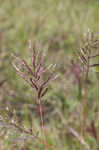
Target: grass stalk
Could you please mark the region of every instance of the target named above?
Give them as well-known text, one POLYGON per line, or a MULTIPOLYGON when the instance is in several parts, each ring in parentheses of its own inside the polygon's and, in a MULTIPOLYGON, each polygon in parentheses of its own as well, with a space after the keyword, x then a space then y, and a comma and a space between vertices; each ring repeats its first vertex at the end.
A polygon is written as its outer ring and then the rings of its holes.
POLYGON ((39 106, 40 114, 41 124, 43 137, 44 146, 44 150, 47 150, 47 146, 46 137, 45 129, 44 122, 42 109, 41 98, 38 98, 39 106))

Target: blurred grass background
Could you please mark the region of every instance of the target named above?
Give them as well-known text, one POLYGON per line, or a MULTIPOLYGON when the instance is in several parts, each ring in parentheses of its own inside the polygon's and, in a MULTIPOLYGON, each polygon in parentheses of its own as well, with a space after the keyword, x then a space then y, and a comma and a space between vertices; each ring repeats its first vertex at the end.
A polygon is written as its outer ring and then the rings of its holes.
MULTIPOLYGON (((28 127, 28 114, 32 113, 33 119, 33 129, 41 135, 40 130, 39 111, 35 102, 36 98, 34 92, 17 74, 13 68, 12 65, 13 58, 11 57, 11 53, 14 53, 22 57, 24 56, 29 63, 29 56, 28 41, 30 40, 42 43, 41 50, 45 50, 43 51, 46 52, 46 64, 51 64, 49 63, 57 64, 56 71, 57 75, 59 72, 60 77, 50 85, 48 94, 45 97, 43 101, 44 109, 45 126, 47 131, 47 139, 48 143, 52 144, 57 150, 79 150, 80 146, 79 141, 74 137, 70 133, 67 128, 63 125, 59 115, 60 113, 68 125, 80 133, 80 123, 81 105, 81 101, 78 97, 78 85, 76 84, 74 76, 72 74, 70 64, 71 66, 71 60, 74 59, 74 53, 81 44, 81 40, 83 40, 89 27, 93 32, 99 32, 99 0, 60 0, 62 1, 56 0, 28 0, 30 1, 24 0, 23 1, 17 0, 0 0, 0 84, 1 82, 0 91, 0 107, 2 111, 8 106, 16 110, 17 114, 24 122, 28 127), (5 81, 3 85, 1 81, 5 81)), ((98 80, 99 82, 99 77, 92 73, 90 81, 88 86, 87 105, 87 128, 91 128, 91 122, 94 122, 98 134, 99 128, 99 87, 98 80)), ((1 149, 5 150, 11 149, 15 150, 24 148, 25 150, 40 149, 44 150, 41 143, 37 144, 37 142, 33 141, 22 141, 21 146, 19 145, 16 133, 14 133, 8 138, 7 136, 1 139, 0 143, 1 149), (15 143, 13 139, 17 139, 15 143)), ((94 150, 99 150, 99 144, 96 138, 86 129, 85 142, 94 150)), ((86 150, 85 145, 82 150, 86 150)))

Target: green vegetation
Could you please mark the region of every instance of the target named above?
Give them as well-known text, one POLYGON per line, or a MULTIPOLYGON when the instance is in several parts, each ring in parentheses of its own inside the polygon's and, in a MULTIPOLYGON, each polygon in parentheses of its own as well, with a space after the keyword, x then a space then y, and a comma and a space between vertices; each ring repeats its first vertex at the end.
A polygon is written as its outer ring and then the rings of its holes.
MULTIPOLYGON (((75 52, 83 45, 88 28, 94 32, 99 33, 99 14, 98 16, 99 8, 99 0, 74 0, 76 1, 70 0, 42 0, 44 1, 38 0, 0 0, 0 114, 8 125, 10 121, 10 119, 14 119, 14 115, 16 111, 16 117, 20 119, 27 128, 31 127, 29 121, 32 115, 32 122, 33 130, 42 140, 41 125, 39 112, 38 105, 36 101, 36 95, 34 90, 25 83, 15 71, 12 66, 13 58, 11 55, 13 53, 21 58, 25 58, 29 65, 30 63, 31 53, 30 53, 28 44, 30 40, 35 41, 38 48, 40 44, 40 50, 46 53, 45 62, 45 66, 47 66, 52 63, 52 64, 56 64, 56 74, 59 74, 59 78, 50 84, 48 92, 45 96, 42 101, 42 106, 44 109, 44 119, 46 131, 46 137, 47 143, 54 147, 57 150, 79 150, 82 145, 82 150, 86 150, 89 148, 93 150, 99 150, 99 89, 99 75, 94 73, 96 70, 91 71, 89 74, 88 87, 87 85, 88 90, 86 98, 86 122, 85 133, 83 137, 85 144, 80 144, 79 140, 76 136, 72 134, 75 131, 79 136, 80 134, 81 126, 80 121, 81 117, 82 103, 80 87, 72 68, 72 60, 76 61, 75 52), (10 117, 8 122, 7 115, 11 116, 10 117)), ((6 125, 0 122, 1 129, 0 130, 0 150, 44 150, 43 144, 40 140, 28 138, 28 136, 23 132, 21 133, 14 129, 9 127, 8 126, 6 130, 6 125)), ((21 65, 18 60, 15 64, 21 65)), ((99 57, 95 61, 99 63, 99 57)), ((52 149, 49 146, 47 149, 48 150, 52 149)), ((83 88, 82 91, 83 94, 83 88)))

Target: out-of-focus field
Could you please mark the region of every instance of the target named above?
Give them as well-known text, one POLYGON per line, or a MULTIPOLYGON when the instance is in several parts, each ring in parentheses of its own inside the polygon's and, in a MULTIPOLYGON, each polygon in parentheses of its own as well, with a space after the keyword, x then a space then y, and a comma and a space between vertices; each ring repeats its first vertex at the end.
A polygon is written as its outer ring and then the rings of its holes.
MULTIPOLYGON (((79 141, 76 137, 72 135, 67 127, 67 125, 75 131, 80 135, 80 120, 82 103, 79 97, 79 91, 77 83, 71 69, 71 61, 72 59, 76 60, 74 52, 79 48, 81 44, 81 40, 83 40, 89 27, 93 32, 99 32, 99 0, 31 0, 0 0, 0 114, 5 115, 6 107, 16 111, 17 116, 22 120, 27 127, 29 126, 28 118, 29 114, 32 114, 33 122, 33 128, 34 132, 39 134, 37 135, 42 137, 41 134, 41 128, 39 112, 37 108, 35 92, 19 77, 15 71, 12 66, 13 57, 10 55, 13 53, 21 57, 25 57, 28 63, 30 60, 30 55, 28 45, 28 40, 36 41, 37 45, 41 42, 41 48, 46 54, 46 65, 51 64, 56 64, 56 74, 60 75, 58 79, 52 82, 49 87, 49 91, 42 101, 44 109, 44 117, 46 132, 47 142, 55 147, 56 150, 80 150, 80 145, 79 141), (68 125, 63 124, 65 123, 68 125)), ((84 139, 90 148, 89 150, 99 150, 99 138, 94 136, 93 125, 97 132, 97 136, 99 136, 99 76, 91 72, 89 76, 86 113, 87 111, 86 127, 84 139)), ((4 132, 1 126, 0 133, 0 150, 43 150, 43 144, 35 140, 29 140, 20 137, 19 133, 10 130, 4 132)), ((86 145, 82 145, 83 150, 87 150, 86 145)))

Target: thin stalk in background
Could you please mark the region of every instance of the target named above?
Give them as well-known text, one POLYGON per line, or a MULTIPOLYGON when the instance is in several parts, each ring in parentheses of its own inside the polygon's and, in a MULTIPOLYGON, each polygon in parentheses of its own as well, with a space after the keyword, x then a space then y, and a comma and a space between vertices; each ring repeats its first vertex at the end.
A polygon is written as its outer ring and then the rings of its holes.
POLYGON ((88 78, 89 70, 89 66, 90 60, 88 56, 88 63, 85 77, 84 86, 84 94, 82 98, 82 133, 84 130, 84 126, 86 126, 86 102, 87 90, 88 78))
MULTIPOLYGON (((82 99, 82 112, 81 125, 81 131, 80 136, 83 137, 84 135, 84 133, 86 125, 86 107, 87 101, 86 103, 87 91, 88 78, 89 70, 89 66, 90 60, 88 56, 88 62, 86 71, 85 75, 84 86, 84 93, 82 99)), ((80 144, 80 150, 82 150, 81 143, 80 144)))

